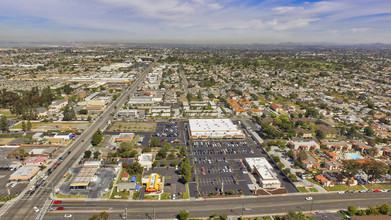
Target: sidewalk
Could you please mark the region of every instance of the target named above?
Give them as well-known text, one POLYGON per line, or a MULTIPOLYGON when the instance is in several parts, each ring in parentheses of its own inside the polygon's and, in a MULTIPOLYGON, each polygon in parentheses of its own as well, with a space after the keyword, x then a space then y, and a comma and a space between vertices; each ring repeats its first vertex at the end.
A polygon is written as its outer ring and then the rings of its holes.
POLYGON ((313 183, 306 180, 301 181, 303 182, 306 187, 312 187, 318 190, 318 192, 323 193, 327 193, 329 192, 322 187, 318 185, 313 183))

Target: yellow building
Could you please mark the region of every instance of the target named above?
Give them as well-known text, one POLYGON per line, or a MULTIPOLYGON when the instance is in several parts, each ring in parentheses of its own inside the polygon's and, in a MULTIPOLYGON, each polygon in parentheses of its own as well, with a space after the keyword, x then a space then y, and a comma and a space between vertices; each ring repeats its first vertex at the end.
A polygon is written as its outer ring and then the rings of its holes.
POLYGON ((148 178, 143 179, 142 185, 146 185, 146 192, 149 193, 154 192, 161 191, 163 187, 162 186, 162 177, 156 173, 151 173, 148 178))

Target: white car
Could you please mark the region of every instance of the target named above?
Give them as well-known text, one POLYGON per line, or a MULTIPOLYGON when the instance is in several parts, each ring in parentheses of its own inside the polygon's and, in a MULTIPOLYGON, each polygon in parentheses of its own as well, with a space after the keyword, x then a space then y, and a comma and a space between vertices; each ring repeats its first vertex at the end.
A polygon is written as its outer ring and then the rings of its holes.
POLYGON ((71 218, 72 216, 72 214, 65 214, 64 217, 67 218, 71 218))
POLYGON ((345 194, 345 191, 339 191, 338 194, 345 194))
POLYGON ((121 198, 123 197, 119 195, 115 195, 114 198, 121 198))
POLYGON ((39 208, 37 207, 33 207, 33 208, 35 212, 39 212, 39 208))
POLYGON ((383 192, 387 192, 387 190, 383 189, 379 191, 383 192))
POLYGON ((304 199, 311 201, 309 200, 313 200, 313 198, 311 197, 307 197, 304 199))

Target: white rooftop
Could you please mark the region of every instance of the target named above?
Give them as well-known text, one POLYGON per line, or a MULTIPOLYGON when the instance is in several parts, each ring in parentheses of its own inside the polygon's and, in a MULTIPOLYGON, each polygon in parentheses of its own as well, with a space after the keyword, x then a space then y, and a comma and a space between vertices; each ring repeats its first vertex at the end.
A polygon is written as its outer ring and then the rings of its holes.
POLYGON ((237 131, 239 130, 237 126, 229 119, 189 119, 189 123, 191 131, 194 132, 208 131, 211 132, 228 131, 226 132, 233 131, 237 131))
POLYGON ((143 162, 148 162, 152 161, 153 155, 154 154, 141 154, 138 158, 140 162, 145 161, 143 162))

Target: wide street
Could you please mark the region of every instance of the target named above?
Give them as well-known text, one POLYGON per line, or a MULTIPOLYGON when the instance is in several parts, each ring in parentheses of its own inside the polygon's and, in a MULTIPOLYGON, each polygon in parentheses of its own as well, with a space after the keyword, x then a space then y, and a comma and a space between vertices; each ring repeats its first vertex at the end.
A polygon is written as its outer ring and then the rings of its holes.
POLYGON ((105 211, 109 213, 109 219, 125 219, 125 208, 127 212, 127 219, 167 219, 172 219, 178 214, 180 210, 188 210, 191 217, 207 217, 215 213, 220 214, 224 213, 232 217, 238 217, 243 214, 251 216, 272 214, 285 213, 291 210, 310 212, 345 209, 350 205, 362 208, 366 208, 370 205, 378 205, 391 202, 391 193, 357 193, 339 194, 335 193, 321 194, 301 194, 274 196, 255 197, 236 199, 198 200, 150 202, 146 201, 134 201, 130 202, 116 201, 63 201, 61 205, 56 205, 52 207, 62 206, 65 209, 61 211, 48 212, 43 219, 63 219, 65 214, 72 214, 73 219, 87 219, 93 215, 105 211), (309 201, 304 198, 310 196, 314 199, 309 201), (250 211, 245 211, 244 208, 250 211))
POLYGON ((121 106, 127 99, 128 95, 129 95, 136 91, 140 84, 145 78, 147 74, 153 67, 154 63, 152 63, 137 79, 126 91, 122 93, 120 97, 110 105, 94 123, 78 137, 68 150, 71 151, 69 155, 65 156, 64 160, 52 173, 45 182, 47 186, 43 189, 39 189, 32 195, 20 195, 23 197, 15 202, 0 219, 40 219, 44 214, 45 210, 41 210, 46 201, 47 206, 51 202, 49 197, 56 185, 61 181, 64 174, 78 161, 90 144, 91 137, 97 129, 102 129, 106 126, 111 116, 110 116, 117 108, 114 106, 121 106), (40 208, 40 212, 36 213, 33 209, 34 206, 40 208))

